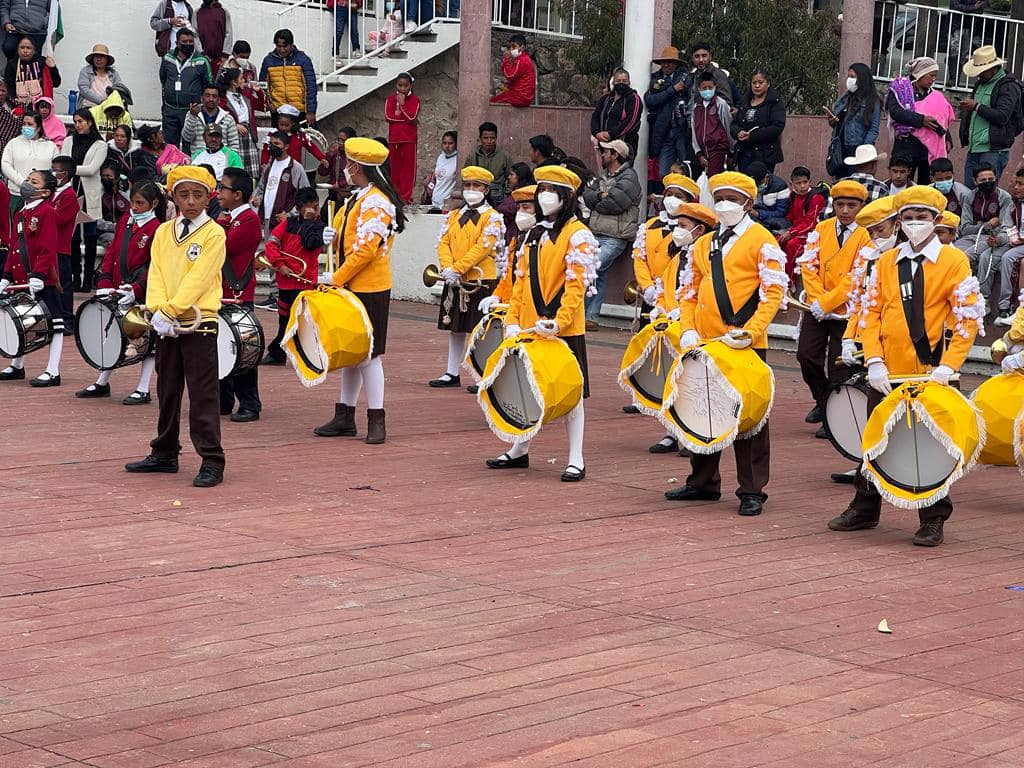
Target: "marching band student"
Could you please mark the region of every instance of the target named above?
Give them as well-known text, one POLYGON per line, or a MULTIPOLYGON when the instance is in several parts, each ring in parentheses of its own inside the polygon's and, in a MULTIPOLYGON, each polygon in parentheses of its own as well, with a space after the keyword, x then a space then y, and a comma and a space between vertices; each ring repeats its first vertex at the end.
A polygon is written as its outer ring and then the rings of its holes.
MULTIPOLYGON (((218 189, 218 196, 222 211, 216 222, 225 229, 225 261, 222 269, 223 281, 223 296, 234 300, 247 309, 253 309, 256 284, 255 253, 262 240, 262 226, 259 216, 248 202, 253 193, 253 180, 247 170, 230 167, 224 170, 218 189)), ((230 416, 232 422, 249 422, 259 420, 262 407, 258 389, 258 370, 255 366, 247 371, 233 375, 220 381, 220 414, 230 416), (232 413, 236 400, 238 404, 238 412, 232 413)))
MULTIPOLYGON (((31 171, 18 189, 23 204, 14 216, 5 271, 0 282, 0 296, 12 284, 28 284, 30 294, 47 307, 52 317, 53 335, 49 345, 49 355, 45 371, 28 383, 34 387, 60 386, 60 363, 64 333, 57 254, 58 242, 56 214, 49 200, 58 187, 58 181, 50 170, 31 171)), ((0 381, 25 379, 24 357, 11 359, 11 364, 0 372, 0 381)))
POLYGON ((278 328, 276 336, 267 347, 267 352, 262 365, 286 365, 286 356, 280 345, 287 327, 292 305, 300 293, 316 286, 319 260, 319 256, 323 249, 323 232, 326 226, 320 218, 319 200, 316 188, 304 188, 296 191, 295 202, 298 212, 289 216, 275 227, 265 246, 265 258, 276 267, 279 292, 277 301, 278 317, 278 328), (298 278, 283 274, 285 270, 298 274, 298 278))
MULTIPOLYGON (((130 193, 130 210, 121 217, 117 224, 113 239, 106 249, 98 277, 96 296, 119 294, 119 303, 123 306, 131 306, 144 300, 153 239, 157 229, 164 221, 165 199, 159 185, 152 181, 145 181, 135 186, 130 193)), ((151 403, 150 385, 156 362, 155 355, 142 359, 139 382, 135 390, 121 401, 125 406, 151 403)), ((109 383, 112 371, 100 371, 96 382, 75 393, 76 398, 107 398, 111 393, 109 383)))
MULTIPOLYGON (((312 140, 307 132, 300 127, 300 114, 297 108, 289 104, 284 104, 277 110, 275 127, 277 132, 284 133, 289 137, 285 144, 288 155, 301 165, 303 148, 319 161, 320 165, 317 170, 318 175, 328 176, 329 170, 329 164, 326 156, 319 146, 312 140)), ((271 150, 269 140, 265 139, 262 146, 260 156, 260 165, 264 166, 275 156, 271 150)))
POLYGON ((680 320, 680 303, 692 282, 691 272, 693 268, 692 255, 695 243, 706 234, 713 232, 718 223, 717 218, 712 210, 697 202, 687 202, 678 209, 671 237, 670 258, 660 277, 662 289, 657 298, 656 305, 652 311, 652 321, 666 314, 671 321, 680 320))
POLYGON ((492 295, 482 299, 479 305, 481 312, 488 313, 496 306, 510 303, 514 285, 517 279, 517 270, 518 256, 529 231, 537 224, 535 198, 537 186, 532 184, 512 190, 511 195, 517 206, 515 221, 518 233, 508 245, 507 252, 508 257, 502 275, 492 295))
MULTIPOLYGON (((873 390, 869 395, 867 411, 871 412, 892 389, 891 376, 930 375, 931 380, 946 386, 965 360, 986 313, 977 278, 972 277, 968 259, 961 250, 940 243, 935 235, 935 225, 946 203, 944 194, 932 187, 912 186, 896 197, 901 229, 909 241, 882 254, 873 270, 863 305, 862 340, 869 384, 873 390), (953 331, 947 347, 945 340, 947 331, 953 331)), ((880 515, 882 497, 861 472, 856 475, 856 495, 845 512, 829 521, 828 526, 833 531, 850 531, 877 527, 880 515)), ((920 524, 912 542, 917 546, 937 546, 942 543, 944 522, 952 513, 953 505, 948 496, 918 511, 920 524)))
POLYGON ((126 464, 125 469, 131 473, 177 473, 178 464, 181 403, 186 384, 189 392, 189 432, 202 464, 192 483, 197 487, 211 487, 222 483, 225 459, 220 440, 217 323, 222 294, 222 269, 225 256, 225 231, 207 216, 205 209, 217 183, 208 171, 194 166, 177 166, 166 178, 180 216, 159 226, 153 241, 145 302, 152 315, 153 329, 160 335, 156 354, 159 412, 156 438, 150 443, 151 451, 147 458, 126 464), (192 305, 198 305, 203 320, 196 333, 178 335, 178 322, 189 321, 192 305))
MULTIPOLYGON (((766 359, 768 326, 778 310, 788 285, 784 254, 769 231, 748 216, 758 191, 753 179, 741 173, 725 172, 711 177, 709 187, 715 201, 714 211, 719 223, 714 232, 699 239, 691 253, 691 269, 681 284, 680 312, 681 346, 691 346, 705 339, 722 337, 723 343, 734 349, 753 348, 762 359, 766 359)), ((745 516, 760 515, 767 496, 763 491, 769 479, 770 459, 769 425, 767 421, 757 435, 733 443, 739 484, 737 495, 740 499, 739 514, 745 516)), ((691 459, 692 471, 684 486, 664 493, 667 499, 684 501, 717 500, 721 497, 719 467, 721 456, 720 452, 708 455, 694 454, 691 459)))
MULTIPOLYGON (((516 265, 517 275, 506 320, 506 338, 516 336, 523 327, 534 328, 541 336, 558 336, 567 344, 579 363, 583 376, 583 399, 589 398, 589 382, 585 338, 584 298, 597 280, 596 265, 597 241, 587 227, 576 217, 577 193, 582 182, 574 172, 559 166, 543 166, 534 172, 537 188, 536 205, 544 218, 528 233, 516 265), (534 283, 540 288, 540 294, 535 292, 534 283)), ((583 453, 584 415, 582 403, 566 417, 569 439, 568 465, 560 477, 564 483, 584 480, 586 473, 583 453)), ((506 453, 485 462, 492 469, 529 467, 529 440, 512 445, 506 453)))
MULTIPOLYGON (((841 351, 841 342, 847 323, 844 313, 851 287, 851 270, 857 253, 871 241, 865 230, 856 224, 855 217, 868 199, 868 190, 859 182, 847 179, 837 182, 831 189, 834 216, 821 222, 808 237, 803 255, 798 259, 810 313, 804 313, 800 324, 797 355, 804 381, 815 403, 804 419, 807 424, 822 424, 825 402, 831 387, 845 380, 849 373, 846 367, 835 362, 841 351)), ((827 433, 822 425, 815 436, 827 440, 827 433)))
POLYGON ((429 382, 431 388, 461 387, 460 368, 465 357, 467 338, 482 317, 478 298, 462 289, 462 282, 478 281, 483 285, 482 291, 488 295, 494 290, 500 270, 506 269, 505 229, 503 216, 487 202, 487 194, 494 177, 486 168, 466 165, 461 172, 463 207, 449 213, 441 230, 437 244, 438 260, 444 282, 437 328, 449 332, 447 369, 443 375, 429 382))
POLYGON ((347 288, 363 303, 373 328, 373 346, 370 360, 342 370, 341 392, 333 420, 313 430, 319 436, 356 436, 355 407, 361 388, 366 387, 368 411, 367 444, 380 444, 386 441, 384 398, 384 375, 381 356, 385 354, 392 282, 390 251, 394 236, 405 229, 405 218, 401 199, 381 166, 387 161, 389 152, 387 147, 373 139, 357 137, 345 141, 346 164, 345 173, 354 190, 342 210, 337 213, 331 226, 323 229, 324 244, 337 240, 344 248, 340 251, 341 265, 333 274, 324 274, 319 279, 320 283, 347 288))
POLYGON ((71 249, 78 216, 81 209, 77 194, 72 186, 78 167, 72 157, 62 155, 54 158, 51 162, 52 172, 59 182, 51 201, 56 214, 57 232, 58 270, 60 278, 61 303, 65 334, 70 333, 74 325, 74 298, 71 249))
POLYGON ((939 241, 944 245, 953 245, 957 238, 961 220, 959 216, 947 210, 942 213, 936 224, 936 235, 939 241))

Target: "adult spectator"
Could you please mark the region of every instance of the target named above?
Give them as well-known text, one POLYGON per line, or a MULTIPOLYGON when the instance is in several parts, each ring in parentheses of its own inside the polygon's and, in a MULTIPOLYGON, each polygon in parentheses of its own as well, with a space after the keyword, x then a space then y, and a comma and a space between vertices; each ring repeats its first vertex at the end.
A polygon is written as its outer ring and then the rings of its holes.
POLYGON ((9 92, 14 94, 14 104, 29 109, 39 96, 53 97, 55 88, 61 86, 61 75, 52 57, 42 57, 32 38, 25 36, 17 44, 16 55, 7 60, 4 76, 9 92))
POLYGON ((494 122, 485 122, 479 125, 479 141, 476 148, 463 159, 462 167, 471 166, 481 167, 491 172, 494 178, 490 186, 491 204, 499 204, 504 197, 508 176, 513 164, 511 157, 498 146, 498 128, 494 122))
POLYGON ((637 148, 643 107, 641 96, 631 87, 629 72, 620 66, 612 74, 612 89, 599 100, 592 114, 591 121, 591 135, 598 142, 624 141, 630 150, 630 157, 635 157, 637 148))
POLYGON ((453 192, 457 176, 458 163, 457 152, 457 131, 447 131, 442 135, 441 144, 441 150, 436 159, 434 169, 428 178, 425 187, 425 198, 429 192, 429 201, 432 211, 442 211, 446 200, 453 192))
POLYGON ((200 43, 200 48, 210 61, 213 73, 216 74, 222 64, 228 57, 233 44, 233 36, 231 16, 225 7, 217 0, 202 0, 202 4, 196 13, 196 23, 195 27, 200 43))
POLYGON ((518 204, 512 195, 513 191, 522 187, 535 184, 532 170, 528 164, 520 162, 514 164, 508 175, 506 186, 506 195, 496 209, 504 216, 506 231, 506 242, 510 242, 519 232, 515 219, 518 211, 518 204))
POLYGON ((387 139, 389 147, 390 176, 399 195, 405 204, 411 203, 416 177, 416 158, 420 101, 416 95, 412 93, 414 79, 412 75, 406 72, 401 72, 396 79, 395 90, 385 100, 385 119, 388 125, 388 135, 387 139))
POLYGON ((434 0, 403 0, 406 10, 405 18, 407 19, 405 30, 407 34, 415 30, 417 26, 425 24, 434 18, 435 6, 434 0))
POLYGON ((589 227, 599 243, 597 274, 594 294, 585 299, 586 330, 596 330, 603 301, 608 270, 617 258, 629 248, 635 238, 639 220, 639 207, 643 194, 636 171, 629 163, 632 151, 622 139, 600 142, 603 171, 585 184, 583 198, 590 213, 589 227))
POLYGON ((101 206, 101 212, 97 219, 96 224, 99 244, 107 247, 113 239, 118 221, 130 208, 130 200, 128 194, 127 178, 122 172, 119 161, 108 156, 100 171, 100 179, 102 187, 101 206))
MULTIPOLYGON (((78 109, 73 116, 73 131, 63 142, 60 154, 71 157, 76 165, 74 189, 83 199, 82 210, 94 219, 100 217, 102 190, 100 171, 107 155, 107 144, 99 132, 90 109, 78 109)), ((97 252, 97 229, 94 221, 75 228, 71 246, 72 267, 75 285, 86 292, 92 289, 97 252), (84 270, 81 249, 83 241, 85 246, 84 270)))
POLYGON ((732 114, 729 104, 721 98, 716 88, 713 75, 709 72, 703 72, 699 77, 697 83, 697 92, 689 119, 692 149, 701 169, 710 177, 724 171, 734 144, 731 131, 732 114))
POLYGON ((220 124, 223 139, 229 147, 237 152, 239 145, 239 134, 234 117, 230 111, 221 107, 221 92, 217 85, 208 82, 202 90, 200 103, 192 104, 186 114, 181 136, 182 144, 190 146, 196 144, 198 149, 203 142, 205 126, 215 123, 220 124))
POLYGON ((344 53, 343 41, 346 29, 349 28, 350 40, 351 45, 349 53, 352 59, 361 57, 361 45, 359 25, 359 13, 363 4, 362 0, 326 0, 326 9, 334 14, 335 20, 334 52, 336 64, 344 64, 347 59, 344 53))
POLYGON ((920 184, 928 183, 930 162, 938 157, 945 157, 947 153, 948 129, 955 116, 951 106, 942 93, 932 89, 939 68, 938 63, 930 57, 918 57, 909 62, 907 69, 908 76, 893 79, 885 97, 885 108, 889 115, 894 137, 892 152, 894 158, 898 156, 908 158, 911 163, 910 181, 920 184))
POLYGON ((510 38, 501 62, 501 66, 504 82, 490 99, 490 104, 506 104, 516 107, 528 107, 533 103, 536 87, 536 67, 526 48, 527 42, 525 36, 515 33, 510 38))
POLYGON ((159 178, 164 176, 175 167, 190 163, 190 158, 175 145, 167 142, 161 129, 151 126, 144 126, 139 132, 139 137, 146 162, 140 164, 148 167, 151 163, 155 175, 159 178))
POLYGON ((735 103, 732 83, 727 73, 716 65, 712 60, 712 48, 707 42, 697 42, 691 45, 691 60, 693 68, 687 77, 686 90, 694 101, 700 76, 707 73, 711 74, 718 96, 731 106, 735 103))
POLYGON ((279 29, 274 36, 274 50, 265 56, 260 69, 259 81, 267 83, 269 109, 273 114, 284 104, 294 105, 304 112, 308 123, 312 125, 316 123, 317 93, 315 70, 309 56, 295 47, 293 32, 289 29, 279 29))
POLYGON ((837 101, 831 110, 825 110, 829 122, 833 127, 834 135, 839 137, 841 146, 835 175, 839 178, 849 176, 850 170, 841 166, 841 158, 852 156, 861 145, 874 145, 878 137, 881 112, 881 105, 875 90, 871 70, 864 63, 854 63, 849 67, 846 83, 847 90, 837 101))
POLYGON ((21 116, 22 127, 19 135, 7 142, 0 158, 0 169, 11 193, 12 211, 20 202, 20 186, 34 170, 49 168, 53 158, 60 154, 58 146, 44 136, 42 130, 42 118, 37 112, 25 111, 21 116))
MULTIPOLYGON (((192 31, 194 36, 195 24, 195 12, 187 0, 160 0, 150 19, 150 26, 155 32, 155 49, 158 56, 163 57, 178 46, 178 35, 185 30, 192 31)), ((198 50, 202 50, 201 43, 197 43, 198 50)))
POLYGON ((668 45, 653 62, 660 67, 651 77, 649 87, 644 96, 644 102, 648 111, 648 122, 650 129, 648 150, 650 158, 657 158, 659 166, 659 178, 668 174, 672 164, 678 159, 676 149, 679 127, 674 125, 673 114, 677 106, 688 99, 686 88, 687 75, 683 69, 677 48, 668 45))
POLYGON ((1002 257, 1009 246, 1009 232, 1015 228, 1014 203, 1010 194, 999 187, 994 167, 986 163, 979 163, 973 167, 973 190, 965 202, 959 230, 959 237, 953 244, 967 255, 972 269, 980 284, 981 292, 989 306, 993 279, 1000 271, 1002 257))
POLYGON ((96 106, 106 99, 111 90, 115 87, 123 84, 120 74, 113 66, 115 59, 110 53, 108 47, 103 44, 96 44, 90 53, 85 57, 86 65, 80 70, 77 82, 78 94, 77 107, 91 107, 96 106))
POLYGON ((48 26, 51 0, 0 0, 0 20, 6 33, 2 48, 5 59, 10 60, 15 57, 20 40, 26 36, 31 39, 36 50, 42 50, 45 43, 48 26))
POLYGON ((237 135, 237 150, 245 168, 253 178, 258 177, 260 168, 260 153, 258 129, 256 118, 256 108, 250 95, 250 91, 243 86, 242 73, 240 69, 224 67, 220 70, 218 81, 223 93, 220 102, 220 107, 229 113, 235 124, 237 135))
POLYGON ((186 118, 192 106, 200 103, 204 88, 212 82, 212 72, 208 59, 196 52, 194 33, 188 30, 180 30, 177 36, 178 45, 163 57, 159 71, 163 102, 162 111, 162 132, 167 143, 177 145, 182 142, 182 132, 186 118))
MULTIPOLYGON (((843 159, 843 166, 848 174, 842 178, 856 181, 864 186, 868 191, 868 203, 889 195, 889 188, 887 183, 880 180, 875 176, 878 159, 885 158, 885 154, 879 155, 874 145, 863 145, 857 148, 853 155, 843 159)), ((832 200, 830 198, 826 208, 821 219, 829 218, 834 215, 832 200)))
POLYGON ((1013 226, 1007 233, 1008 248, 1002 254, 1000 274, 1000 294, 998 300, 998 315, 995 321, 996 325, 1011 326, 1015 315, 1011 308, 1016 297, 1019 280, 1019 272, 1024 251, 1024 215, 1024 166, 1016 170, 1011 189, 1013 226), (1013 280, 1015 272, 1018 276, 1017 281, 1013 280))
POLYGON ((973 188, 976 167, 982 164, 990 165, 995 174, 997 184, 1008 162, 1010 149, 1019 129, 1024 126, 1017 124, 1015 117, 1021 112, 1021 82, 1003 68, 1005 60, 999 57, 993 45, 985 45, 974 51, 972 58, 964 64, 962 70, 968 77, 977 78, 971 97, 961 100, 960 144, 968 150, 964 172, 964 183, 973 188))
POLYGON ((209 165, 215 178, 219 181, 228 167, 237 168, 244 168, 243 161, 235 150, 225 144, 222 126, 218 123, 214 122, 206 125, 203 132, 203 148, 195 150, 192 155, 192 165, 209 165))
POLYGON ((535 168, 543 165, 556 164, 560 163, 565 157, 564 152, 556 146, 551 136, 544 134, 540 134, 529 138, 531 162, 535 168))
POLYGON ((122 125, 133 126, 133 119, 127 108, 125 100, 122 95, 121 88, 115 88, 99 105, 92 107, 90 110, 99 130, 106 140, 112 138, 114 129, 122 125))
POLYGON ((127 125, 119 125, 114 131, 112 137, 108 142, 107 164, 113 163, 118 170, 119 174, 126 175, 142 161, 141 142, 134 138, 133 126, 127 125))
POLYGON ((776 236, 789 227, 790 188, 785 180, 771 172, 763 162, 756 160, 749 164, 746 173, 757 183, 757 194, 750 215, 776 236))
POLYGON ((57 116, 54 101, 51 97, 42 96, 37 98, 34 107, 42 119, 43 131, 46 138, 58 145, 62 144, 67 134, 67 129, 63 121, 57 116))
POLYGON ((755 162, 760 162, 765 166, 768 173, 773 174, 775 167, 784 160, 781 144, 781 137, 786 121, 786 108, 771 85, 771 78, 767 70, 760 68, 754 71, 751 78, 749 91, 742 97, 730 128, 731 135, 735 140, 736 162, 739 170, 749 174, 748 168, 755 162))

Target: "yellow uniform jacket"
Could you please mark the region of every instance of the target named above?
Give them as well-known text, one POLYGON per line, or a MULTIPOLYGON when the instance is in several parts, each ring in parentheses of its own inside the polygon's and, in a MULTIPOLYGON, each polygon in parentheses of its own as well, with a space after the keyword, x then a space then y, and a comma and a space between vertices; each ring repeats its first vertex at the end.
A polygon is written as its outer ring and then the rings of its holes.
POLYGON ((663 275, 671 258, 668 247, 673 244, 672 234, 675 224, 663 213, 657 217, 651 218, 638 230, 633 247, 633 257, 634 275, 642 291, 652 285, 663 275))
POLYGON ((861 249, 871 242, 865 228, 855 225, 853 231, 847 235, 841 247, 839 243, 837 232, 838 219, 832 217, 818 224, 814 232, 809 234, 803 255, 798 261, 808 304, 818 301, 823 311, 828 314, 842 314, 849 299, 852 282, 851 274, 856 256, 861 249))
POLYGON ((881 254, 872 240, 868 243, 857 252, 851 270, 851 283, 849 297, 847 304, 847 313, 848 319, 843 338, 858 341, 864 324, 864 306, 863 302, 868 282, 881 254))
POLYGON ((500 280, 494 291, 493 295, 499 299, 502 304, 508 304, 511 300, 514 285, 517 279, 518 253, 528 233, 523 231, 509 243, 505 250, 507 262, 501 274, 500 280))
POLYGON ((394 237, 395 209, 391 201, 372 184, 362 190, 358 190, 336 215, 332 227, 339 232, 334 246, 341 260, 340 267, 333 273, 333 284, 356 292, 369 293, 389 290, 392 286, 392 276, 390 263, 390 251, 394 237))
POLYGON ((225 248, 226 238, 224 229, 209 217, 179 242, 178 235, 180 217, 163 223, 155 232, 152 247, 145 302, 151 312, 161 311, 169 318, 176 319, 189 313, 193 305, 198 305, 205 320, 216 320, 221 307, 222 289, 222 269, 226 253, 225 248))
POLYGON ((471 209, 466 207, 450 212, 441 230, 437 244, 438 261, 441 269, 452 268, 466 280, 495 280, 505 268, 505 229, 503 215, 486 204, 477 209, 478 216, 475 222, 471 219, 471 209))

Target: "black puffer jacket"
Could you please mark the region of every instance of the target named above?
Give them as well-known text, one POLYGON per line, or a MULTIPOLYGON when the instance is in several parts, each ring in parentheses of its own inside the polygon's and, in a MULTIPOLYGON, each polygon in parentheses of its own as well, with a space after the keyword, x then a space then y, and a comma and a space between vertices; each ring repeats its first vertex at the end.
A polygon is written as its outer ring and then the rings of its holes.
POLYGON ((781 135, 785 127, 786 119, 786 109, 773 88, 769 88, 763 102, 757 106, 751 106, 752 93, 748 91, 741 101, 737 114, 733 118, 730 131, 734 139, 737 139, 737 152, 743 149, 752 150, 756 157, 771 168, 784 160, 781 144, 781 135), (740 131, 749 131, 756 128, 746 142, 740 142, 737 137, 740 131))

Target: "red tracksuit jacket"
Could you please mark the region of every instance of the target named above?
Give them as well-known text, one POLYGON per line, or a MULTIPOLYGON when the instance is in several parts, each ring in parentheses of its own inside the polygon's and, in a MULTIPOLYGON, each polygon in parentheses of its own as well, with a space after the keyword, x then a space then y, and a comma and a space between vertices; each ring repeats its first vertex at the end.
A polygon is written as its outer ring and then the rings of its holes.
POLYGON ((106 288, 117 288, 135 274, 135 278, 131 283, 138 301, 144 301, 146 289, 146 282, 154 234, 162 222, 154 218, 141 227, 132 227, 129 233, 128 228, 131 221, 130 214, 126 213, 118 222, 113 239, 105 252, 96 287, 101 289, 106 288), (121 253, 125 247, 126 274, 121 273, 121 253))
POLYGON ((319 255, 322 249, 308 250, 303 247, 299 235, 287 232, 287 218, 274 228, 265 246, 265 256, 274 266, 285 267, 294 272, 299 272, 299 264, 294 257, 303 260, 306 266, 305 271, 299 273, 310 282, 306 283, 277 273, 278 287, 283 290, 307 290, 316 285, 319 255))
POLYGON ((232 220, 226 211, 216 220, 226 231, 226 265, 229 261, 234 270, 236 279, 241 280, 248 268, 250 272, 250 277, 237 296, 235 290, 228 284, 226 271, 224 272, 223 295, 228 298, 236 298, 244 302, 253 302, 255 296, 256 280, 254 260, 256 251, 262 241, 262 223, 257 213, 250 206, 232 220))

